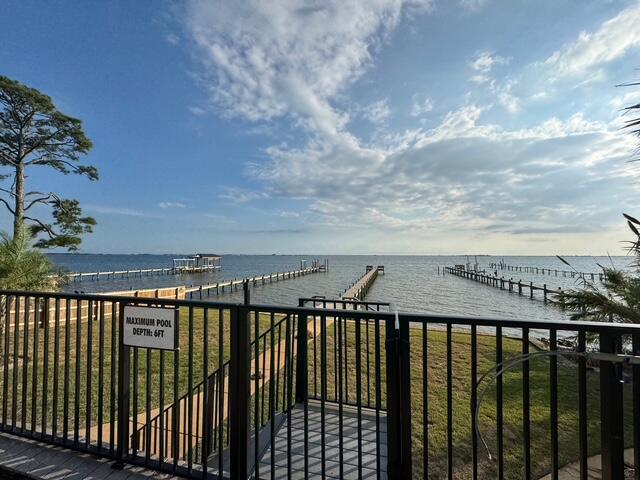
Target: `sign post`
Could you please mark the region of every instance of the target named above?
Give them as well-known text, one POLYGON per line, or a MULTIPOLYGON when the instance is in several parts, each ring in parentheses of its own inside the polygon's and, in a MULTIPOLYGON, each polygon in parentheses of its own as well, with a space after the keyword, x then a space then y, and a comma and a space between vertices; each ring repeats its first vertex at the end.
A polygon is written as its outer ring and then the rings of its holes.
POLYGON ((118 310, 119 336, 118 393, 117 443, 116 460, 112 468, 120 469, 124 468, 124 461, 129 453, 130 407, 130 351, 131 347, 165 350, 179 350, 179 330, 178 326, 179 312, 178 308, 145 307, 120 304, 118 310))
POLYGON ((130 365, 131 347, 144 348, 152 348, 158 350, 178 350, 178 326, 179 312, 177 308, 148 307, 142 307, 120 303, 118 310, 118 319, 120 334, 119 346, 118 379, 118 422, 116 461, 112 468, 124 469, 124 461, 129 453, 130 395, 129 387, 131 382, 130 365))
POLYGON ((145 307, 128 305, 124 307, 123 332, 123 343, 128 346, 146 348, 165 350, 174 350, 178 349, 178 309, 169 308, 145 307))

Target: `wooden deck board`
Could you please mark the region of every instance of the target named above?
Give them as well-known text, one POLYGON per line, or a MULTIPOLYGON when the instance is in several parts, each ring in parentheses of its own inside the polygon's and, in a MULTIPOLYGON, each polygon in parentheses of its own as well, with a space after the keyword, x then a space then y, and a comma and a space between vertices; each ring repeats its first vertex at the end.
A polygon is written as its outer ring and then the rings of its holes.
MULTIPOLYGON (((362 408, 361 417, 362 445, 360 454, 358 447, 358 428, 357 409, 350 407, 343 407, 343 478, 347 479, 358 478, 358 460, 362 461, 362 478, 371 479, 378 478, 376 464, 376 420, 375 411, 362 408)), ((340 478, 340 465, 339 412, 336 405, 325 403, 325 458, 324 473, 326 478, 340 478)), ((308 410, 308 457, 309 479, 321 478, 323 470, 321 440, 322 417, 319 402, 310 400, 308 410)), ((288 423, 286 419, 275 436, 275 447, 271 444, 262 457, 259 466, 259 478, 271 478, 271 448, 274 448, 275 463, 274 468, 275 478, 287 478, 288 423)), ((291 462, 292 478, 304 478, 304 413, 302 405, 297 405, 293 410, 291 416, 291 462)), ((386 479, 386 412, 379 412, 380 466, 380 479, 386 479)))
POLYGON ((0 469, 7 469, 15 473, 43 480, 61 480, 65 479, 82 480, 161 480, 178 479, 178 477, 130 465, 121 470, 112 469, 113 461, 88 454, 5 433, 0 433, 0 469))

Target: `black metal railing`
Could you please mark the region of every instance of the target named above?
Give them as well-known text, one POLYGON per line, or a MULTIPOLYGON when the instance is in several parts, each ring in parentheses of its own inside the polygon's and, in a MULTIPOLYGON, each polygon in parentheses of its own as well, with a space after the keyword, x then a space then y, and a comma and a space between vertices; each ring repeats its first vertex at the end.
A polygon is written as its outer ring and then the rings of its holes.
POLYGON ((138 298, 0 291, 0 430, 110 458, 119 466, 129 463, 194 478, 320 478, 324 476, 366 478, 538 478, 549 473, 556 479, 565 463, 577 462, 581 478, 587 478, 588 457, 602 453, 603 479, 622 479, 625 447, 632 449, 635 467, 640 465, 640 326, 601 323, 525 321, 439 315, 396 314, 385 303, 303 298, 297 308, 138 298), (121 339, 122 310, 126 304, 178 309, 180 330, 178 351, 161 351, 123 346, 121 339))

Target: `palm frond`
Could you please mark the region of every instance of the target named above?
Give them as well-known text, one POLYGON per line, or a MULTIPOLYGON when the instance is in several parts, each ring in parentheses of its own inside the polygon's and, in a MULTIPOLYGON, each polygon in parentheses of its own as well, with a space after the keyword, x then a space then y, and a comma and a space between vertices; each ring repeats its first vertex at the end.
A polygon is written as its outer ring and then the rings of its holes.
POLYGON ((51 262, 46 255, 33 249, 31 245, 33 240, 31 232, 24 226, 14 238, 3 232, 0 232, 0 289, 31 290, 52 290, 56 289, 58 282, 51 262))

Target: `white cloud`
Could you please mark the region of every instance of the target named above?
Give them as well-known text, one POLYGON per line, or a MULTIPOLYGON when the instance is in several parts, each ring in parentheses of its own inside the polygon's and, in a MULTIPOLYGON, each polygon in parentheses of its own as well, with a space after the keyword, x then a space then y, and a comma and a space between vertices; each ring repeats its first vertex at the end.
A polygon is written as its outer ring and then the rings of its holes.
POLYGON ((519 111, 521 104, 520 99, 512 93, 512 88, 516 83, 512 80, 507 79, 501 83, 493 77, 492 71, 496 65, 504 65, 509 63, 509 59, 485 51, 478 54, 473 61, 469 62, 474 73, 471 77, 471 81, 480 85, 485 85, 490 92, 496 96, 497 100, 505 109, 511 113, 515 113, 519 111))
POLYGON ((363 116, 371 122, 377 124, 384 123, 391 115, 391 111, 388 103, 388 99, 383 99, 372 103, 363 108, 362 111, 363 116))
POLYGON ((432 100, 428 97, 424 97, 415 93, 412 98, 411 116, 418 117, 422 116, 429 112, 433 110, 433 104, 432 100))
POLYGON ((300 217, 300 214, 297 212, 285 210, 281 210, 281 211, 276 212, 276 215, 283 218, 295 218, 300 217))
POLYGON ((467 10, 473 11, 477 11, 487 3, 487 0, 459 0, 459 3, 461 7, 467 10))
POLYGON ((509 130, 494 124, 480 122, 484 109, 472 104, 447 114, 436 128, 429 130, 418 129, 397 137, 383 148, 327 144, 310 146, 299 150, 272 150, 272 163, 252 172, 280 197, 305 198, 311 202, 310 208, 326 225, 368 228, 384 228, 428 232, 451 232, 455 225, 465 225, 465 231, 499 230, 511 233, 581 231, 606 225, 633 197, 628 175, 635 175, 625 162, 632 149, 633 140, 603 123, 588 120, 581 112, 562 120, 553 117, 530 128, 509 130), (341 188, 335 188, 335 178, 321 174, 327 171, 341 171, 341 188))
POLYGON ((544 91, 539 91, 530 96, 530 99, 536 101, 542 100, 548 97, 549 96, 548 92, 544 91))
POLYGON ((186 206, 184 203, 176 202, 161 202, 157 205, 162 209, 181 208, 186 208, 186 206))
POLYGON ((631 49, 640 45, 640 4, 623 10, 619 14, 603 23, 596 32, 581 32, 575 41, 554 52, 545 62, 548 66, 552 67, 555 75, 562 76, 583 74, 595 66, 610 62, 625 55, 631 49))
POLYGON ((432 0, 373 0, 368 2, 336 0, 305 6, 293 1, 277 2, 214 2, 206 0, 192 0, 189 5, 187 16, 188 29, 198 49, 198 58, 204 66, 204 77, 214 101, 227 115, 238 116, 254 121, 289 116, 311 131, 332 135, 344 128, 349 117, 332 106, 331 100, 361 76, 372 64, 372 54, 401 20, 403 11, 413 12, 429 8, 432 0))
POLYGON ((485 52, 481 52, 471 64, 472 68, 477 71, 481 71, 483 72, 490 71, 494 65, 507 63, 506 59, 500 56, 494 55, 489 52, 483 51, 485 52))
MULTIPOLYGON (((247 172, 265 187, 262 191, 227 188, 219 198, 238 204, 274 197, 302 199, 325 225, 428 232, 506 231, 516 234, 526 231, 559 231, 606 225, 611 219, 613 204, 618 210, 629 202, 630 182, 621 178, 629 168, 624 161, 632 150, 625 135, 580 113, 560 119, 552 117, 529 128, 509 129, 481 120, 489 107, 467 104, 446 114, 436 128, 377 134, 370 145, 349 131, 349 114, 338 108, 340 95, 372 65, 374 53, 400 21, 408 3, 397 0, 380 0, 369 2, 330 2, 304 8, 287 3, 217 3, 201 0, 190 3, 189 27, 204 67, 204 78, 214 101, 226 114, 260 122, 285 117, 306 134, 294 147, 284 143, 265 148, 266 160, 250 164, 247 172)), ((512 79, 494 80, 494 69, 510 60, 489 52, 480 52, 470 64, 476 82, 483 85, 507 111, 518 112, 520 104, 512 79)), ((386 112, 382 103, 372 118, 384 119, 386 112)), ((420 112, 430 107, 426 99, 419 104, 420 112)))
POLYGON ((145 212, 138 210, 129 208, 95 205, 89 204, 84 206, 84 209, 90 212, 94 212, 102 214, 113 215, 118 215, 140 217, 147 217, 152 216, 145 212))
POLYGON ((237 205, 251 202, 256 200, 269 198, 269 194, 265 192, 260 192, 234 187, 225 187, 223 192, 218 196, 220 198, 228 203, 237 205))
POLYGON ((174 33, 168 33, 165 38, 166 38, 167 42, 168 42, 173 45, 177 45, 180 41, 180 38, 174 33))
POLYGON ((188 109, 193 115, 198 116, 202 116, 206 115, 207 111, 205 109, 198 106, 189 106, 188 109))
POLYGON ((625 93, 621 93, 610 100, 609 104, 613 109, 618 110, 640 103, 640 94, 636 91, 628 91, 625 93))
POLYGON ((470 64, 471 68, 475 72, 471 79, 474 82, 480 84, 491 82, 491 77, 490 73, 495 65, 501 65, 509 63, 508 59, 485 51, 479 53, 476 57, 470 64))
POLYGON ((210 213, 201 213, 197 215, 206 219, 215 221, 217 223, 232 224, 236 224, 239 223, 235 220, 230 218, 223 215, 216 214, 210 213))
POLYGON ((507 109, 511 113, 515 113, 519 111, 521 103, 519 98, 514 95, 511 90, 512 90, 513 83, 508 81, 502 85, 492 85, 492 89, 497 95, 498 100, 503 107, 507 109))

